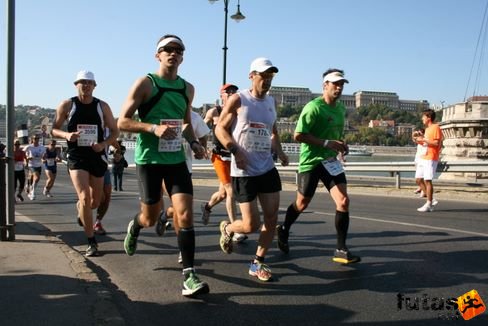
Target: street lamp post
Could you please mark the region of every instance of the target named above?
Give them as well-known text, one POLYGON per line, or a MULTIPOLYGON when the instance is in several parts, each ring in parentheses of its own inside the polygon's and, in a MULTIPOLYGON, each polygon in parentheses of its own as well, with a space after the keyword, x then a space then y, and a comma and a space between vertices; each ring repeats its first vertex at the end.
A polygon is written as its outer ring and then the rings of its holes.
MULTIPOLYGON (((223 0, 224 2, 224 37, 223 56, 223 81, 222 85, 226 84, 226 77, 227 57, 227 49, 228 51, 227 42, 227 32, 228 10, 228 6, 229 0, 223 0)), ((234 15, 231 16, 231 19, 236 20, 234 21, 238 22, 242 20, 246 18, 245 17, 240 11, 240 4, 239 0, 238 0, 237 11, 234 15)), ((212 4, 218 1, 219 0, 210 0, 208 1, 212 4)))

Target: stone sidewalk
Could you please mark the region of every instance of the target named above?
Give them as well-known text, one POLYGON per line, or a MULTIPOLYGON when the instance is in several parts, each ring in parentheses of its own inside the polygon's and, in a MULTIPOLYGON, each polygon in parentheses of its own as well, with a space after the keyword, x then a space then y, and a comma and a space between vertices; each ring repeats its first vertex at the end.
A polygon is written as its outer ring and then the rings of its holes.
POLYGON ((56 237, 52 235, 47 228, 23 215, 16 214, 15 241, 0 241, 0 304, 2 313, 0 324, 4 326, 33 325, 126 325, 112 301, 111 293, 102 284, 98 277, 89 266, 89 262, 81 255, 56 237))

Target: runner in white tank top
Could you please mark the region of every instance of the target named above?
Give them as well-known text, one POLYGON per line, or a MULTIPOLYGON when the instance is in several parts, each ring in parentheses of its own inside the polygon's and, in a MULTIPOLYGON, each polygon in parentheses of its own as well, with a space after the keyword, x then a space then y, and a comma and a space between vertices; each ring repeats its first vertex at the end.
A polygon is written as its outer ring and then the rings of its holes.
POLYGON ((267 58, 257 58, 251 65, 249 77, 252 82, 251 88, 229 98, 222 111, 216 130, 216 135, 223 146, 232 153, 232 160, 231 169, 233 193, 242 213, 242 220, 235 220, 231 223, 226 220, 220 223, 221 236, 220 241, 221 249, 226 253, 232 253, 232 237, 234 233, 251 233, 260 229, 260 233, 256 255, 250 264, 248 273, 262 281, 269 281, 272 276, 270 268, 264 262, 266 253, 273 240, 277 220, 281 187, 281 181, 272 158, 272 151, 277 154, 283 165, 288 165, 288 157, 283 153, 276 126, 276 113, 273 98, 267 95, 273 78, 278 69, 267 58), (263 212, 263 223, 262 225, 258 206, 258 198, 263 212))

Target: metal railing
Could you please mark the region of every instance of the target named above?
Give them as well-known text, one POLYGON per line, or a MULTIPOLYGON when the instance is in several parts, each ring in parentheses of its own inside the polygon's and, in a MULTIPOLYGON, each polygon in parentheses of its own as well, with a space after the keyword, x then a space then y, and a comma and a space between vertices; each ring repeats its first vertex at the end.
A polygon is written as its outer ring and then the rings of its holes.
MULTIPOLYGON (((404 161, 400 162, 394 161, 396 162, 348 162, 344 163, 344 168, 346 172, 383 172, 390 173, 391 176, 395 178, 395 187, 400 190, 401 186, 401 172, 415 172, 416 168, 414 162, 410 161, 404 161)), ((440 161, 437 168, 437 173, 463 173, 484 174, 488 173, 488 161, 440 161)), ((276 166, 279 172, 298 172, 298 163, 291 163, 285 167, 278 164, 276 166)), ((194 164, 192 169, 196 171, 208 171, 213 170, 213 164, 194 164)))

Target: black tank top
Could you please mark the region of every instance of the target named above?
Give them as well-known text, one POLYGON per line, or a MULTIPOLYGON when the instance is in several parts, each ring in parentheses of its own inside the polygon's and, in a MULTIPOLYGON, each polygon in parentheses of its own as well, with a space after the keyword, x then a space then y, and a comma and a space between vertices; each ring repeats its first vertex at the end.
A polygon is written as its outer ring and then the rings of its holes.
MULTIPOLYGON (((88 124, 97 126, 97 142, 99 143, 104 140, 104 136, 103 127, 104 123, 103 118, 103 114, 99 99, 93 98, 92 102, 88 104, 81 103, 78 97, 72 97, 72 106, 68 116, 67 132, 76 132, 78 129, 78 124, 88 124)), ((71 157, 76 156, 85 158, 97 156, 105 156, 105 151, 97 153, 89 146, 85 146, 79 147, 77 142, 67 142, 68 148, 67 152, 71 157)))

